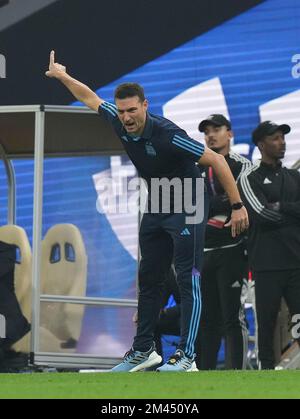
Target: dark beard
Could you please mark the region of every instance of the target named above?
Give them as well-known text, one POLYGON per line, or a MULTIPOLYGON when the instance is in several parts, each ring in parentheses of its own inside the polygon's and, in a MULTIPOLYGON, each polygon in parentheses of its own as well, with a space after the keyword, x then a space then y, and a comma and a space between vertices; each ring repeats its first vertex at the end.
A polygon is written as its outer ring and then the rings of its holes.
POLYGON ((210 147, 211 150, 217 153, 218 153, 223 149, 220 147, 210 147))

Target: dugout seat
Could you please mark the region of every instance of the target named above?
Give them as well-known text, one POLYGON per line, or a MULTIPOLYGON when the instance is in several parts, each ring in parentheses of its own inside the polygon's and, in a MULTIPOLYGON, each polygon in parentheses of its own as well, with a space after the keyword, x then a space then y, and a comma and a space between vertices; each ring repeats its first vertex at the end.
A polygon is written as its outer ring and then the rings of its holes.
MULTIPOLYGON (((42 242, 41 277, 41 294, 81 297, 86 296, 87 264, 87 256, 83 240, 79 230, 74 224, 57 224, 49 229, 42 242)), ((77 343, 81 332, 81 327, 84 310, 84 306, 77 304, 49 302, 42 302, 40 308, 40 350, 48 352, 75 352, 77 343)))

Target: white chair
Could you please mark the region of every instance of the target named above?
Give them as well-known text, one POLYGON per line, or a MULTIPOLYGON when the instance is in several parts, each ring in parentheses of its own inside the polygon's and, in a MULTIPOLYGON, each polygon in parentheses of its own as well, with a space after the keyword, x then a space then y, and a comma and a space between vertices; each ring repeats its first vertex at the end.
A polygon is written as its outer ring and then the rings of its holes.
MULTIPOLYGON (((24 229, 16 225, 5 225, 0 227, 0 240, 9 244, 15 245, 19 249, 20 259, 15 265, 15 271, 14 275, 15 279, 15 292, 22 312, 30 324, 31 320, 31 312, 32 276, 32 256, 30 244, 26 233, 24 229)), ((17 351, 28 353, 30 352, 30 333, 27 333, 25 336, 13 345, 13 349, 17 351)))
MULTIPOLYGON (((83 240, 79 230, 74 224, 57 224, 49 229, 42 242, 41 279, 41 294, 70 296, 81 297, 86 295, 87 265, 87 257, 83 240)), ((76 304, 64 303, 42 302, 40 308, 40 350, 47 352, 75 352, 77 342, 80 336, 82 320, 85 306, 76 304)))

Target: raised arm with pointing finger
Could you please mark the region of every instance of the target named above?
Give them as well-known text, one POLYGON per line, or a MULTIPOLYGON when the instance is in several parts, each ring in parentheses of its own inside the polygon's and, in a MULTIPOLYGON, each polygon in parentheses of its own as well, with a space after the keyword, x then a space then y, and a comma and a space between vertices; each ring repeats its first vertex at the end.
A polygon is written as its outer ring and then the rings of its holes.
MULTIPOLYGON (((233 208, 231 220, 225 227, 231 227, 233 237, 239 234, 247 228, 249 224, 247 211, 244 206, 235 205, 240 203, 241 199, 235 182, 231 172, 224 158, 224 157, 205 147, 204 151, 199 160, 199 164, 206 166, 212 166, 215 173, 227 194, 230 202, 233 208)), ((55 52, 52 50, 50 54, 49 69, 45 72, 46 76, 57 79, 64 84, 77 100, 83 103, 88 107, 97 112, 101 109, 101 105, 107 103, 102 99, 87 86, 79 81, 71 77, 66 71, 66 66, 55 62, 55 52)), ((148 103, 145 98, 141 104, 139 99, 138 106, 125 110, 120 106, 121 102, 118 98, 118 108, 111 104, 104 105, 102 110, 104 113, 104 106, 107 110, 107 106, 114 107, 115 118, 119 119, 125 130, 129 133, 142 135, 146 122, 148 103), (138 108, 140 104, 142 105, 141 112, 138 108)), ((126 98, 122 99, 126 106, 126 98)))
POLYGON ((78 100, 83 103, 94 111, 98 111, 99 106, 104 102, 102 99, 87 86, 75 79, 68 75, 66 71, 66 67, 60 64, 55 62, 55 52, 52 50, 50 54, 49 68, 45 75, 51 78, 55 78, 62 82, 74 96, 78 100))

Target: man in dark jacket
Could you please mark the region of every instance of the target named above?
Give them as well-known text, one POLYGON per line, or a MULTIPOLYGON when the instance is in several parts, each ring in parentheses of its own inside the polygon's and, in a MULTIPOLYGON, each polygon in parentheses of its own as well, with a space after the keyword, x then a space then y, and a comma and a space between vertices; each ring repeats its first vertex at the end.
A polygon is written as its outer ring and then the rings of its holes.
POLYGON ((0 348, 0 370, 1 368, 1 363, 5 359, 7 352, 13 344, 23 337, 27 333, 30 331, 30 325, 22 313, 15 294, 14 279, 14 272, 16 256, 16 246, 0 241, 0 311, 1 319, 0 348))
POLYGON ((257 145, 262 155, 261 162, 246 171, 240 180, 240 186, 242 197, 250 214, 251 225, 249 231, 249 258, 255 284, 256 307, 257 313, 259 358, 262 369, 273 369, 275 366, 273 344, 275 324, 282 296, 284 297, 292 316, 300 313, 300 175, 298 171, 283 167, 281 161, 284 157, 286 149, 285 137, 290 131, 290 127, 286 124, 278 125, 270 121, 264 121, 252 133, 253 142, 257 145))

